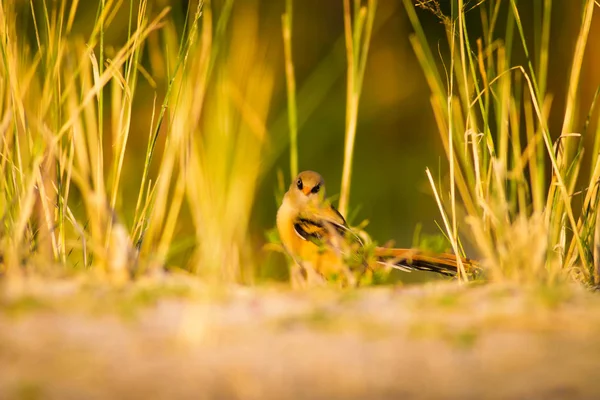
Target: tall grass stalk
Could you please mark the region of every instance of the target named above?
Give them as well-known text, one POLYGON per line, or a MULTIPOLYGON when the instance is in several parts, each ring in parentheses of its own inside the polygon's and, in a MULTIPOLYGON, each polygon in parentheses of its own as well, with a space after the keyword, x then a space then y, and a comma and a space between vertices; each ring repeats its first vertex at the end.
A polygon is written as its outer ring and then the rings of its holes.
MULTIPOLYGON (((457 197, 467 213, 472 240, 483 257, 491 278, 552 282, 565 273, 583 282, 591 283, 593 276, 592 265, 593 229, 598 201, 596 155, 591 177, 583 183, 579 177, 583 159, 583 138, 588 126, 578 119, 580 77, 594 9, 594 0, 585 0, 568 79, 565 83, 568 93, 560 134, 552 134, 550 124, 550 96, 547 92, 548 64, 551 58, 549 42, 552 0, 536 1, 533 25, 536 29, 532 47, 522 25, 532 22, 522 20, 519 3, 513 0, 480 2, 473 6, 460 0, 453 1, 451 15, 442 15, 436 1, 418 1, 417 5, 432 12, 441 18, 446 28, 448 53, 444 61, 447 77, 445 85, 439 68, 412 2, 403 0, 415 33, 410 40, 432 91, 431 102, 441 138, 449 160, 450 182, 448 203, 440 205, 448 236, 452 238, 454 250, 461 249, 457 232, 457 197), (478 11, 483 29, 481 38, 473 38, 467 22, 478 11), (575 209, 574 192, 577 183, 587 186, 583 210, 575 209), (495 29, 503 9, 507 13, 506 28, 503 35, 495 29), (524 50, 526 67, 516 64, 513 52, 524 50), (552 169, 549 181, 545 176, 545 166, 548 162, 552 169), (451 223, 446 219, 445 214, 451 215, 451 223)), ((590 106, 590 117, 596 105, 595 99, 590 106)))
POLYGON ((293 181, 298 173, 298 141, 297 143, 298 130, 296 96, 296 86, 294 68, 292 53, 292 29, 293 7, 292 0, 286 0, 286 9, 285 13, 282 17, 282 24, 285 59, 285 68, 287 89, 288 111, 289 132, 290 140, 290 166, 291 178, 293 181))
POLYGON ((264 59, 258 35, 256 10, 251 7, 235 14, 236 24, 228 24, 233 14, 233 0, 223 1, 215 11, 209 3, 191 2, 181 30, 169 8, 152 10, 148 1, 99 0, 96 15, 87 16, 79 1, 62 0, 54 2, 29 2, 27 9, 14 2, 0 2, 0 131, 0 167, 1 251, 3 260, 0 271, 17 277, 25 264, 41 269, 58 263, 69 267, 90 269, 99 275, 124 280, 133 274, 163 269, 181 248, 188 248, 192 256, 183 258, 183 268, 230 281, 251 279, 252 261, 248 238, 248 225, 260 169, 260 158, 267 139, 265 126, 274 78, 264 59), (127 12, 127 35, 122 45, 110 42, 112 23, 127 12), (86 37, 74 32, 75 15, 94 21, 86 37), (130 152, 142 142, 147 146, 143 161, 138 165, 130 152), (147 123, 133 112, 141 103, 151 107, 147 123), (180 233, 182 213, 190 216, 192 232, 180 233), (146 92, 154 90, 154 102, 138 95, 142 82, 146 92), (140 126, 148 126, 147 143, 139 136, 140 126), (30 21, 33 36, 24 31, 22 21, 30 21), (131 181, 139 182, 138 191, 130 191, 131 181), (244 42, 245 46, 229 46, 229 41, 244 42), (220 50, 226 46, 232 49, 225 54, 220 50))
POLYGON ((377 0, 368 0, 367 5, 361 5, 361 0, 354 0, 354 14, 351 9, 350 0, 344 0, 344 28, 346 48, 347 69, 346 123, 345 128, 344 157, 339 207, 341 214, 347 216, 349 201, 353 156, 357 125, 359 103, 366 64, 377 4, 377 0))
POLYGON ((196 244, 189 268, 203 275, 226 281, 252 281, 253 265, 247 231, 260 171, 260 160, 267 141, 265 122, 269 108, 274 80, 273 72, 260 56, 264 50, 259 44, 256 9, 245 9, 232 16, 232 1, 226 1, 218 15, 214 37, 212 31, 214 10, 205 5, 200 43, 189 55, 188 66, 183 72, 174 119, 173 131, 180 131, 185 140, 179 145, 182 153, 180 169, 185 173, 185 194, 195 231, 196 244), (228 53, 220 52, 230 39, 231 43, 245 42, 246 46, 230 46, 228 53), (237 20, 227 37, 225 28, 230 17, 237 20))

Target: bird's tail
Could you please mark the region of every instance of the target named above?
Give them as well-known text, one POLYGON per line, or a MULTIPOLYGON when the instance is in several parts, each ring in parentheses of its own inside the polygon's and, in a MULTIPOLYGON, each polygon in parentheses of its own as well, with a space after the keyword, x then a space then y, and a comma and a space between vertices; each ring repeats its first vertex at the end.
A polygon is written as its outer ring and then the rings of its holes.
MULTIPOLYGON (((427 252, 415 249, 404 249, 377 247, 374 254, 378 264, 406 271, 429 271, 452 277, 458 273, 458 258, 455 254, 443 253, 439 254, 427 252)), ((477 268, 475 263, 471 260, 466 258, 461 258, 464 266, 467 273, 473 272, 477 268)))

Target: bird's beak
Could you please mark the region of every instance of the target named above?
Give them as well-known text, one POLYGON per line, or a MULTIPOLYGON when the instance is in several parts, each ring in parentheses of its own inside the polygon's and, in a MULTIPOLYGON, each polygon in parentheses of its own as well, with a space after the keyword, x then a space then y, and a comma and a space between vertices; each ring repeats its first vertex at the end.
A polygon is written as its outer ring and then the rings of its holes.
POLYGON ((306 186, 304 187, 303 187, 302 191, 307 197, 311 191, 311 188, 306 186))

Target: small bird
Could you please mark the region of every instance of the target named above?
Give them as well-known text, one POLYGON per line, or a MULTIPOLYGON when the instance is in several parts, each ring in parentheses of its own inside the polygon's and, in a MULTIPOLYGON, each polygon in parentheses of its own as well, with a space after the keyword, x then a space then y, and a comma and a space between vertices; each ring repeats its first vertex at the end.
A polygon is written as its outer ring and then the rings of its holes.
MULTIPOLYGON (((325 183, 321 175, 313 171, 304 171, 299 174, 289 187, 277 212, 277 227, 281 241, 285 249, 295 262, 297 268, 292 271, 292 280, 298 282, 298 279, 315 282, 323 282, 329 278, 334 277, 350 285, 356 284, 356 277, 352 270, 361 267, 363 272, 369 269, 386 266, 408 271, 416 270, 423 271, 430 271, 449 276, 457 274, 457 257, 452 254, 431 254, 415 249, 403 249, 380 247, 368 248, 360 235, 349 228, 344 218, 325 198, 325 183)), ((471 260, 463 259, 464 264, 471 265, 471 260)))

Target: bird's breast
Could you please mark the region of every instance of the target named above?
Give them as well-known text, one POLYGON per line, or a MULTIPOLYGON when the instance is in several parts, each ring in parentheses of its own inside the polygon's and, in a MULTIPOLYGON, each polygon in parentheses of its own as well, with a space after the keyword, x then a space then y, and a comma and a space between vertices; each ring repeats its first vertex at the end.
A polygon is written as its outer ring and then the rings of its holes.
POLYGON ((339 271, 342 262, 338 255, 326 246, 320 246, 310 241, 303 239, 296 231, 294 227, 300 212, 284 200, 283 204, 279 209, 277 215, 277 226, 282 244, 294 259, 307 267, 309 266, 325 276, 339 271))
POLYGON ((298 236, 294 228, 294 223, 298 215, 298 210, 290 206, 288 200, 285 198, 277 213, 277 226, 281 241, 288 252, 290 252, 293 257, 300 257, 301 248, 303 239, 298 236))

